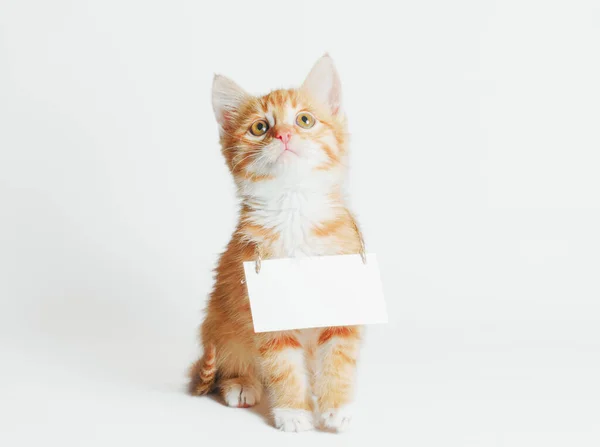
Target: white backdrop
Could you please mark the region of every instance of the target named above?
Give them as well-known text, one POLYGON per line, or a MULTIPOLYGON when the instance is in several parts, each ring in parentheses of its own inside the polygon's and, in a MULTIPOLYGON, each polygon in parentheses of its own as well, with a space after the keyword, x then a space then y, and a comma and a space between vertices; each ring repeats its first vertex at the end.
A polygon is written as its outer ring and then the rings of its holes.
POLYGON ((354 432, 337 438, 319 432, 285 439, 297 443, 372 442, 374 433, 393 437, 402 446, 465 446, 599 445, 600 439, 600 233, 600 52, 600 4, 596 1, 539 1, 297 2, 265 2, 3 0, 0 4, 0 382, 0 442, 4 445, 87 445, 198 445, 205 440, 283 442, 283 437, 254 412, 228 409, 209 399, 194 399, 182 393, 183 373, 197 352, 195 335, 217 257, 235 226, 234 187, 219 152, 217 129, 209 100, 213 72, 224 73, 255 94, 300 83, 318 56, 328 50, 340 71, 352 137, 351 201, 364 230, 368 249, 378 254, 391 324, 371 328, 365 345, 354 432))

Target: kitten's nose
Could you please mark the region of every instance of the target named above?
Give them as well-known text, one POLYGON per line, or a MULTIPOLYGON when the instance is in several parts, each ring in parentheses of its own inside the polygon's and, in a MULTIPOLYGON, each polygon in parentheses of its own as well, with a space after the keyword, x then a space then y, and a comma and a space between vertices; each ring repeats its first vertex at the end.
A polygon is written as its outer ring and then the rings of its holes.
POLYGON ((275 137, 281 140, 284 144, 285 145, 287 145, 291 136, 291 132, 289 130, 285 129, 281 129, 276 132, 275 137))

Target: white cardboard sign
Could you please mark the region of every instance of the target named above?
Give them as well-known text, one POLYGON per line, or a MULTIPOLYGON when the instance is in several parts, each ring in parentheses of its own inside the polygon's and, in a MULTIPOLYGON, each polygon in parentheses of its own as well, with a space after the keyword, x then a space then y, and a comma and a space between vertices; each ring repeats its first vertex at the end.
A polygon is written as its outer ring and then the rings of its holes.
POLYGON ((367 254, 367 264, 363 263, 360 255, 346 255, 262 260, 260 272, 256 274, 254 262, 244 262, 245 275, 255 332, 265 332, 306 328, 387 323, 387 314, 377 260, 375 254, 367 254))

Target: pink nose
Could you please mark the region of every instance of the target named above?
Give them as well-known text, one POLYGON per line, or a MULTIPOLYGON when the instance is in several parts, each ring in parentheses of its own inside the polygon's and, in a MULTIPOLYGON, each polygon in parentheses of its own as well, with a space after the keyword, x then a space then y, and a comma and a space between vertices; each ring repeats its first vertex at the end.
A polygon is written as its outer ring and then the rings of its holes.
POLYGON ((276 138, 280 139, 283 143, 287 145, 291 136, 291 133, 288 131, 280 131, 275 134, 276 138))

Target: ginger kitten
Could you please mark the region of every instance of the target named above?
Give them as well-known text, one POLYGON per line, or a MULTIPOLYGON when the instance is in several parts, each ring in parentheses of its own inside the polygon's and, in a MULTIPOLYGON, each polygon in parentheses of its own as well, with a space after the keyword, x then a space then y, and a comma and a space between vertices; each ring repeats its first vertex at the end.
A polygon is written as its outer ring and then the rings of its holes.
POLYGON ((302 431, 312 429, 316 423, 328 429, 343 430, 350 423, 356 365, 361 335, 361 327, 334 327, 262 333, 254 333, 242 262, 272 258, 360 253, 362 248, 360 232, 344 201, 343 186, 346 172, 347 150, 346 118, 341 108, 341 85, 331 58, 327 54, 319 59, 300 88, 274 91, 262 97, 251 96, 225 76, 214 76, 212 102, 219 128, 222 152, 235 181, 241 204, 239 223, 216 268, 215 285, 210 297, 201 331, 204 355, 191 366, 189 391, 199 396, 217 389, 228 406, 244 408, 257 404, 265 391, 269 399, 276 427, 284 431, 302 431))

